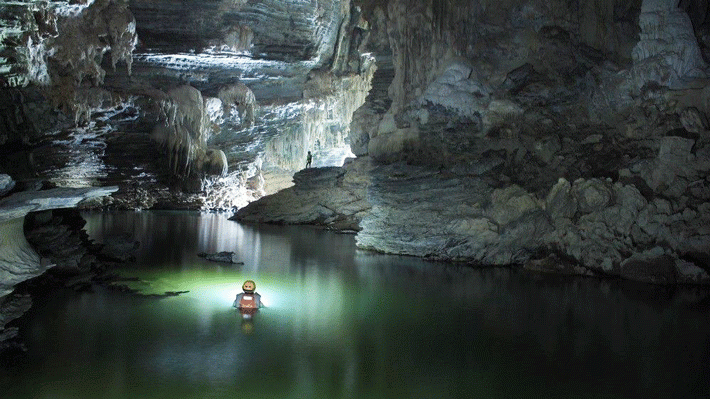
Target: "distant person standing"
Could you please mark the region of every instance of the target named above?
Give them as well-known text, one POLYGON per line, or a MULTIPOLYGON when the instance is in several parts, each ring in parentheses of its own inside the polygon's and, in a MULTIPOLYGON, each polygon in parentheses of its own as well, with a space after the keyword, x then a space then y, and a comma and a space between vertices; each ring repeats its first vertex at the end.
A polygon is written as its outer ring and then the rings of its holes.
POLYGON ((311 151, 308 151, 307 157, 306 168, 310 168, 312 163, 312 156, 311 151))

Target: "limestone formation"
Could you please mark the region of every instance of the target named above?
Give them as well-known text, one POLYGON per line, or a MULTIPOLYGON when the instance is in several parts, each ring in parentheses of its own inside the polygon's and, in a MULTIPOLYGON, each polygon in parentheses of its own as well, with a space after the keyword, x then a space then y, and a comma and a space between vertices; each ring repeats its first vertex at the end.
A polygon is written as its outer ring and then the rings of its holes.
POLYGON ((640 40, 633 50, 632 54, 636 64, 635 71, 640 74, 637 83, 640 87, 650 81, 663 85, 681 85, 680 80, 690 77, 705 77, 707 65, 702 56, 689 16, 678 7, 678 2, 673 0, 644 0, 639 18, 639 24, 641 28, 640 40))
POLYGON ((240 119, 245 126, 250 126, 254 123, 258 106, 253 93, 244 83, 238 83, 229 86, 220 88, 218 93, 218 97, 221 101, 223 106, 223 111, 226 115, 230 113, 232 107, 236 107, 240 119))
POLYGON ((710 91, 707 78, 707 1, 635 0, 480 0, 390 0, 383 2, 364 0, 219 0, 206 3, 132 0, 130 9, 119 0, 101 0, 88 5, 2 5, 17 22, 7 34, 0 72, 9 87, 0 94, 1 171, 17 183, 13 191, 42 184, 117 184, 121 189, 109 199, 93 202, 93 206, 184 209, 238 209, 234 218, 246 222, 310 224, 356 233, 356 244, 363 249, 488 265, 514 265, 533 270, 620 277, 657 284, 707 284, 710 254, 710 91), (64 114, 52 108, 39 86, 63 87, 54 103, 64 105, 64 114), (71 47, 67 34, 82 38, 84 45, 71 47), (314 154, 313 168, 305 169, 307 152, 314 154), (66 175, 95 176, 77 183, 66 175), (128 68, 110 68, 124 62, 128 68))
POLYGON ((41 274, 49 267, 54 266, 48 259, 42 260, 34 248, 28 243, 23 230, 25 216, 30 212, 37 212, 49 209, 74 207, 80 202, 93 197, 104 196, 116 191, 117 187, 109 187, 105 188, 73 189, 56 189, 32 192, 19 192, 0 200, 0 223, 2 223, 2 242, 0 242, 0 298, 10 293, 15 285, 23 281, 41 274))
POLYGON ((152 137, 163 149, 167 154, 170 168, 175 175, 186 177, 196 173, 204 173, 221 176, 226 175, 228 167, 224 153, 220 150, 208 149, 207 144, 211 129, 211 121, 207 111, 206 102, 198 90, 188 85, 173 89, 167 93, 167 99, 162 100, 161 107, 163 121, 154 127, 152 137))
POLYGON ((14 188, 15 184, 14 180, 8 175, 4 174, 0 174, 0 197, 4 196, 7 194, 14 188))
POLYGON ((97 106, 86 100, 86 92, 104 82, 105 70, 100 66, 105 53, 110 52, 110 64, 115 69, 117 62, 124 62, 130 75, 132 64, 132 54, 137 42, 135 19, 127 7, 127 2, 120 0, 98 0, 85 7, 56 7, 42 12, 56 18, 56 33, 46 38, 30 38, 27 44, 28 58, 28 76, 36 83, 48 86, 48 95, 55 106, 60 107, 75 115, 75 120, 85 122, 89 119, 85 114, 97 106))

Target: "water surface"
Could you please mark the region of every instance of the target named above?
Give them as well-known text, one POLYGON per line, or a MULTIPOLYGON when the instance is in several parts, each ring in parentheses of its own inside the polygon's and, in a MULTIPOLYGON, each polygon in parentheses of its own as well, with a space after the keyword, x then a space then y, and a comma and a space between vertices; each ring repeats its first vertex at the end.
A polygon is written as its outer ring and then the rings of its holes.
POLYGON ((92 293, 58 292, 37 301, 30 313, 17 324, 28 350, 25 357, 0 369, 1 398, 370 398, 710 398, 710 309, 707 290, 669 289, 587 278, 562 278, 501 268, 482 269, 358 251, 353 237, 305 227, 245 226, 228 220, 222 215, 179 212, 123 212, 86 214, 88 233, 98 241, 118 233, 131 233, 141 244, 136 261, 120 268, 121 275, 140 279, 128 283, 146 296, 97 287, 92 293), (230 306, 244 279, 253 279, 267 307, 248 321, 230 306), (235 251, 244 265, 212 263, 196 256, 198 252, 235 251), (167 292, 189 291, 169 297, 150 296, 167 292))

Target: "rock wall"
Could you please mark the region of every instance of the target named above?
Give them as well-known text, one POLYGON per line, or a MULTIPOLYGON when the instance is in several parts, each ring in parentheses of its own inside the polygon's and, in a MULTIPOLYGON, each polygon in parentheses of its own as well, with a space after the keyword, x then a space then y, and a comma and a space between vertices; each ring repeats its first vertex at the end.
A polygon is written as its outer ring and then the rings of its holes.
POLYGON ((369 98, 353 119, 351 142, 359 160, 348 164, 329 183, 330 191, 308 190, 301 176, 287 194, 275 194, 236 214, 238 220, 320 224, 335 228, 344 217, 359 220, 356 241, 362 249, 492 265, 516 264, 535 270, 580 274, 608 275, 654 283, 709 284, 710 248, 708 194, 708 94, 705 64, 688 15, 674 3, 655 1, 502 2, 392 1, 385 6, 363 1, 364 15, 372 17, 373 51, 390 52, 394 74, 386 96, 392 105, 383 111, 384 93, 369 98), (361 181, 368 205, 359 214, 333 204, 332 198, 347 198, 351 191, 333 192, 342 180, 361 181), (321 213, 303 203, 321 204, 321 213), (386 32, 387 46, 382 46, 382 32, 386 32))
POLYGON ((8 71, 23 78, 10 89, 0 89, 1 144, 9 143, 7 152, 18 152, 0 167, 20 181, 48 179, 59 185, 86 186, 105 182, 121 185, 121 190, 108 205, 118 207, 232 208, 263 194, 268 178, 274 174, 276 183, 304 166, 306 150, 314 151, 317 165, 340 163, 347 154, 348 125, 353 110, 359 107, 368 89, 373 63, 360 52, 369 26, 350 1, 270 0, 255 1, 161 2, 103 0, 77 4, 57 2, 0 3, 0 20, 12 27, 2 45, 6 56, 0 75, 8 71), (165 159, 155 159, 158 154, 146 144, 151 138, 158 146, 165 159), (123 159, 133 152, 137 166, 123 159))
POLYGON ((44 265, 40 263, 40 257, 34 249, 30 246, 25 237, 23 228, 24 224, 24 217, 4 221, 0 226, 2 240, 0 244, 0 300, 11 292, 15 285, 23 281, 41 274, 45 271, 48 265, 44 265))
POLYGON ((515 263, 538 269, 549 268, 553 256, 576 272, 619 275, 657 282, 705 282, 707 245, 708 125, 710 102, 707 75, 707 4, 656 0, 478 0, 309 1, 305 0, 209 1, 196 8, 194 2, 100 0, 87 5, 38 5, 1 9, 13 18, 11 50, 22 55, 29 86, 2 91, 0 117, 11 132, 36 131, 36 135, 5 133, 1 140, 28 150, 27 164, 38 163, 36 145, 50 135, 45 126, 66 123, 55 115, 38 124, 33 117, 44 110, 34 98, 40 86, 72 121, 87 127, 62 133, 71 151, 94 139, 107 144, 105 154, 128 154, 132 148, 152 158, 143 141, 152 136, 164 150, 168 173, 155 172, 166 165, 145 162, 145 186, 134 184, 131 163, 113 158, 110 170, 122 169, 123 190, 113 206, 236 207, 284 185, 287 177, 305 166, 307 150, 315 154, 314 166, 333 165, 334 151, 348 147, 360 158, 339 169, 300 172, 279 206, 254 205, 256 220, 347 226, 358 231, 358 245, 376 250, 497 265, 515 263), (302 200, 309 203, 281 218, 279 208, 302 200), (127 68, 110 68, 125 61, 127 68))
POLYGON ((349 11, 351 2, 336 0, 315 1, 305 0, 263 0, 259 1, 233 0, 214 0, 202 2, 198 5, 190 2, 131 0, 129 6, 137 17, 138 33, 147 48, 166 53, 190 51, 200 52, 205 49, 211 48, 235 51, 248 50, 258 57, 293 61, 315 59, 327 60, 333 52, 342 20, 349 11))
POLYGON ((263 168, 279 168, 291 171, 297 171, 305 167, 307 151, 311 151, 315 159, 314 165, 324 165, 331 149, 348 147, 349 128, 353 113, 363 104, 370 88, 373 75, 376 69, 374 61, 371 57, 363 56, 358 69, 362 69, 361 73, 348 75, 341 77, 332 72, 315 72, 311 74, 304 90, 305 99, 298 103, 301 110, 298 115, 299 121, 291 124, 283 133, 267 142, 263 168))
POLYGON ((703 58, 689 15, 678 7, 678 2, 671 0, 644 0, 639 18, 639 24, 641 28, 640 40, 634 48, 632 54, 635 63, 634 70, 639 75, 637 84, 639 88, 651 81, 655 82, 664 86, 683 86, 686 78, 706 77, 707 64, 703 58))
POLYGON ((212 122, 207 110, 206 101, 198 90, 190 86, 180 86, 168 92, 166 98, 161 101, 163 120, 153 128, 152 138, 157 141, 167 154, 170 169, 175 176, 186 177, 203 174, 223 176, 227 174, 227 164, 226 157, 220 149, 208 149, 207 143, 212 127, 212 122))

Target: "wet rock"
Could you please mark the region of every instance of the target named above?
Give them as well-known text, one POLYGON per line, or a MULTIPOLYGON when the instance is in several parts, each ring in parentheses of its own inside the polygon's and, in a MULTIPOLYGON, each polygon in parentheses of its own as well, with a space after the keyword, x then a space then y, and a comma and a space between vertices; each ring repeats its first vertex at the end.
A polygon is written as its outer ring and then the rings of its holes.
POLYGON ((230 219, 254 223, 278 223, 299 224, 308 223, 331 227, 336 226, 350 230, 359 230, 358 224, 370 205, 366 199, 366 190, 369 180, 365 171, 369 169, 369 159, 360 159, 347 164, 342 168, 310 168, 302 170, 294 176, 295 185, 270 196, 265 197, 242 208, 230 219), (351 174, 345 174, 346 169, 355 171, 351 174))
POLYGON ((597 179, 591 179, 589 180, 581 180, 575 181, 572 188, 572 192, 576 199, 579 207, 579 211, 583 213, 589 213, 601 210, 605 208, 611 204, 613 200, 613 191, 607 182, 597 179))
POLYGON ((697 179, 697 172, 695 159, 696 157, 692 152, 695 141, 691 139, 673 136, 660 138, 660 145, 656 159, 639 165, 638 169, 641 176, 654 191, 668 197, 677 198, 683 194, 688 186, 689 182, 697 179))
POLYGON ((683 127, 689 132, 700 134, 700 133, 704 133, 707 129, 707 125, 704 117, 698 109, 694 107, 684 108, 680 116, 680 121, 683 127))
POLYGON ((108 187, 72 188, 55 188, 47 190, 24 192, 18 192, 0 200, 0 221, 3 221, 25 216, 28 212, 60 208, 72 208, 81 202, 91 198, 106 196, 118 190, 118 187, 112 186, 108 187))
POLYGON ((244 262, 239 261, 236 253, 232 252, 224 251, 223 252, 213 253, 207 254, 209 253, 198 253, 198 256, 210 261, 234 264, 244 264, 244 262))
POLYGON ((565 178, 560 178, 556 185, 552 187, 546 199, 545 207, 552 219, 565 218, 571 219, 577 211, 578 206, 577 205, 576 197, 572 195, 572 186, 565 178))
POLYGON ((32 304, 32 300, 30 296, 26 294, 12 294, 5 296, 0 296, 0 352, 2 352, 3 347, 3 343, 17 336, 18 330, 16 327, 8 327, 6 326, 9 322, 18 318, 30 309, 32 304))
POLYGON ((580 265, 572 259, 566 259, 553 253, 541 259, 531 259, 524 264, 523 268, 527 270, 546 273, 550 273, 568 275, 582 275, 591 276, 595 275, 592 271, 580 265))
POLYGON ((671 255, 666 255, 663 249, 658 246, 650 250, 635 254, 621 263, 621 277, 631 280, 655 284, 676 284, 676 271, 675 260, 671 255))
POLYGON ((0 197, 4 196, 10 192, 11 192, 14 187, 15 187, 15 183, 9 175, 5 174, 0 174, 0 197))
POLYGON ((708 271, 691 262, 680 259, 677 259, 675 263, 677 282, 683 284, 710 284, 710 275, 708 271))
POLYGON ((40 257, 26 239, 23 228, 24 222, 23 217, 0 222, 0 298, 12 292, 14 286, 21 282, 37 276, 45 272, 48 266, 40 261, 40 257))

